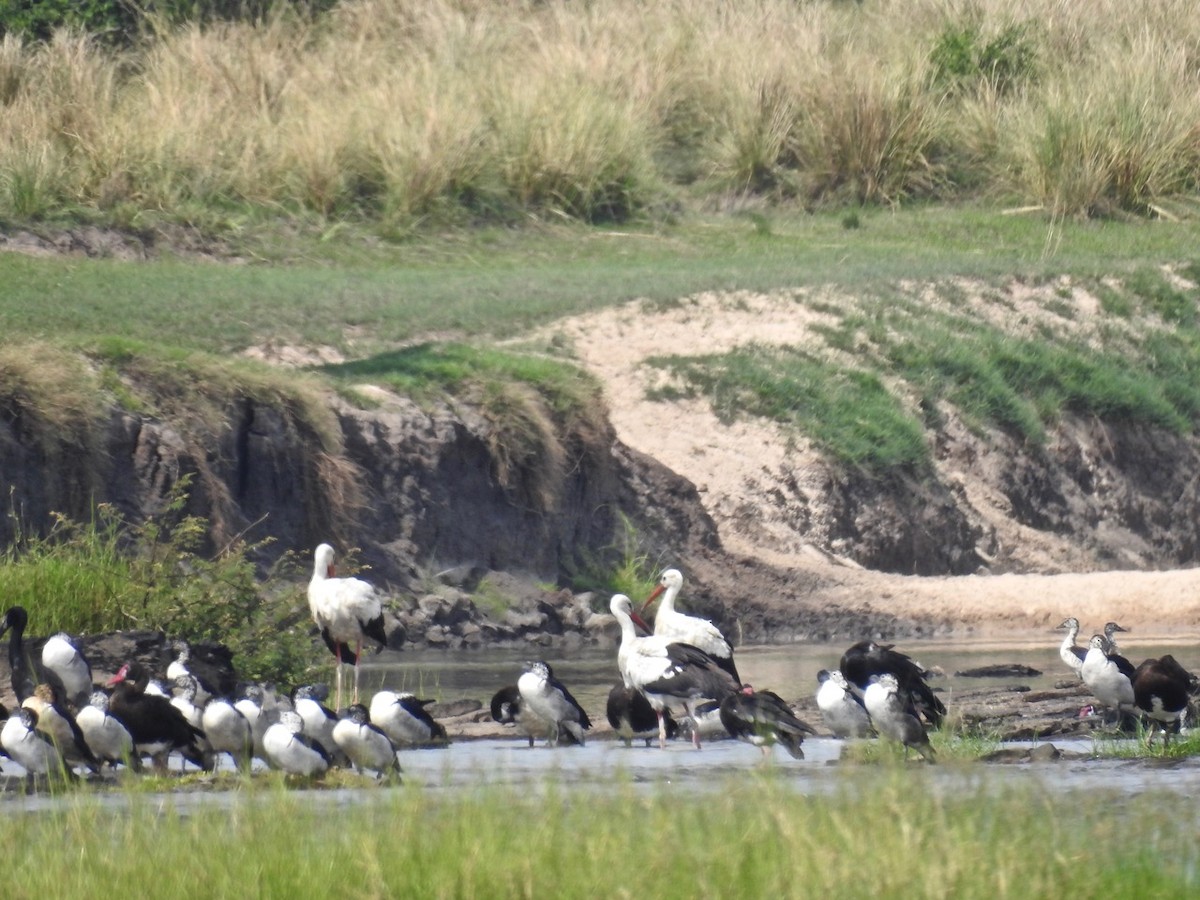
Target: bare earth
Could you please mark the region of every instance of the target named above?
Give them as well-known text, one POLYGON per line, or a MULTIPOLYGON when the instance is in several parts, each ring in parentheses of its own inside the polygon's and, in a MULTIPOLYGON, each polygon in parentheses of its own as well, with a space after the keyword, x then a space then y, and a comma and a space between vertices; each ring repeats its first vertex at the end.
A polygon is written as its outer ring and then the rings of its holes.
MULTIPOLYGON (((724 426, 701 400, 667 404, 646 400, 646 391, 663 375, 643 362, 654 355, 719 352, 749 342, 803 345, 812 340, 811 326, 822 316, 790 294, 762 295, 743 293, 691 297, 664 309, 636 303, 556 323, 544 336, 569 341, 578 359, 604 383, 616 433, 625 444, 650 455, 696 484, 728 550, 788 568, 819 569, 837 583, 827 599, 851 607, 879 607, 892 613, 942 621, 954 629, 983 634, 1044 633, 1070 614, 1080 618, 1086 634, 1112 619, 1136 630, 1141 641, 1153 635, 1179 639, 1200 632, 1200 570, 1087 572, 1083 558, 1054 536, 1016 525, 997 511, 994 524, 1003 540, 1020 549, 1033 570, 1041 560, 1054 561, 1054 575, 976 575, 964 577, 921 578, 869 572, 811 546, 785 522, 772 521, 768 496, 781 471, 800 481, 815 471, 813 451, 767 424, 747 420, 724 426)), ((969 473, 962 475, 964 490, 987 506, 986 486, 972 482, 969 473)))

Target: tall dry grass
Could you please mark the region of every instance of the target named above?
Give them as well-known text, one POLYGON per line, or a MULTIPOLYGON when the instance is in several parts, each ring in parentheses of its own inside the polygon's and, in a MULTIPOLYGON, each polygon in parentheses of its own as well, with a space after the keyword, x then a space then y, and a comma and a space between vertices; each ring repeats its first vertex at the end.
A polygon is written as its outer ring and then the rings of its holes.
POLYGON ((772 0, 720 5, 703 0, 511 3, 504 0, 347 0, 319 19, 280 14, 263 22, 181 27, 126 53, 103 49, 83 36, 64 32, 44 47, 4 38, 0 57, 0 218, 25 219, 90 209, 133 219, 153 210, 182 218, 225 209, 376 218, 405 228, 427 217, 504 220, 534 212, 594 220, 625 217, 664 200, 715 201, 746 194, 816 203, 896 203, 915 198, 990 196, 1066 215, 1148 211, 1196 188, 1200 110, 1200 8, 1183 0, 1164 0, 1149 7, 1097 0, 1086 13, 1067 0, 882 0, 869 4, 772 0))

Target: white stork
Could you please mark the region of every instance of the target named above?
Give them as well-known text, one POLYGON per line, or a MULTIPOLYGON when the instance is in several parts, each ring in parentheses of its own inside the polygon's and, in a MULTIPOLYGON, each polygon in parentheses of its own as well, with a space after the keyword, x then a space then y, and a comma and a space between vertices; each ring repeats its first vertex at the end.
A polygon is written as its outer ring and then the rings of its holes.
POLYGON ((675 609, 675 603, 683 584, 683 575, 679 570, 671 568, 664 571, 658 584, 642 606, 641 613, 644 614, 654 600, 661 596, 661 600, 654 618, 654 634, 698 648, 714 658, 719 666, 740 682, 740 678, 733 660, 731 644, 710 620, 680 612, 675 609))
MULTIPOLYGON (((704 699, 721 699, 739 689, 740 685, 713 657, 696 647, 658 635, 638 637, 634 622, 645 628, 644 622, 633 612, 631 600, 625 595, 616 593, 610 601, 610 610, 619 622, 622 634, 618 657, 618 666, 625 686, 641 691, 658 715, 660 748, 665 748, 666 730, 664 711, 671 700, 682 701, 695 727, 697 702, 704 699)), ((700 744, 698 728, 693 727, 693 744, 699 750, 700 744)))
POLYGON ((342 702, 343 656, 353 655, 354 675, 354 703, 359 701, 359 666, 364 639, 371 638, 386 648, 387 642, 381 597, 372 585, 360 579, 335 577, 333 546, 323 542, 315 549, 313 574, 308 589, 308 599, 311 614, 320 631, 322 638, 336 659, 336 705, 340 710, 342 702))

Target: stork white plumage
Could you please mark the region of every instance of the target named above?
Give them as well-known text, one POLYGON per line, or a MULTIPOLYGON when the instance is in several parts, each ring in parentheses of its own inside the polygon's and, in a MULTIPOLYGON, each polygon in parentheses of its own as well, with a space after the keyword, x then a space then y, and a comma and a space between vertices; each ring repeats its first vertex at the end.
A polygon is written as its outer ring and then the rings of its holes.
POLYGON ((653 634, 696 647, 713 657, 723 669, 740 683, 740 677, 734 664, 732 645, 710 620, 680 612, 674 607, 683 584, 683 575, 679 570, 671 568, 663 572, 657 585, 643 604, 641 612, 643 616, 652 602, 662 596, 654 618, 653 634))
POLYGON ((722 700, 741 685, 709 655, 698 648, 657 635, 638 637, 634 622, 645 628, 645 623, 633 612, 631 600, 625 595, 616 593, 610 601, 610 609, 620 625, 622 634, 618 655, 618 667, 625 685, 641 691, 658 715, 660 749, 666 746, 666 729, 664 711, 671 699, 682 702, 693 725, 693 743, 698 750, 700 746, 696 709, 697 702, 706 699, 722 700))
POLYGON ((334 560, 335 551, 331 545, 322 542, 315 550, 313 574, 308 587, 308 599, 311 614, 327 646, 336 658, 336 706, 341 709, 344 656, 353 656, 354 676, 354 703, 359 700, 359 669, 363 643, 368 637, 383 646, 387 645, 381 596, 372 585, 361 579, 335 577, 334 560))

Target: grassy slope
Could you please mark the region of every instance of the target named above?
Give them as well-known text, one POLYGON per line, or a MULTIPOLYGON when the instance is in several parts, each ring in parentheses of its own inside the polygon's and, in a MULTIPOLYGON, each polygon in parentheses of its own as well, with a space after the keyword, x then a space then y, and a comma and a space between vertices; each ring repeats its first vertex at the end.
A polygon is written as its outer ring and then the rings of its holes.
MULTIPOLYGON (((294 238, 289 246, 271 248, 276 264, 221 265, 166 257, 142 263, 0 254, 0 314, 8 341, 38 336, 85 342, 107 333, 221 353, 237 351, 265 340, 344 346, 353 343, 356 356, 429 334, 509 336, 554 318, 635 298, 668 301, 700 290, 764 289, 829 283, 870 291, 900 279, 929 280, 954 275, 985 277, 1125 274, 1146 264, 1188 261, 1194 256, 1200 224, 1192 223, 1067 222, 1052 227, 1040 216, 1003 216, 992 210, 932 208, 862 214, 860 229, 844 229, 840 216, 731 216, 693 220, 665 229, 540 228, 521 232, 490 231, 430 237, 395 246, 372 245, 350 238, 326 242, 294 238)), ((266 252, 250 238, 246 252, 266 252)))

